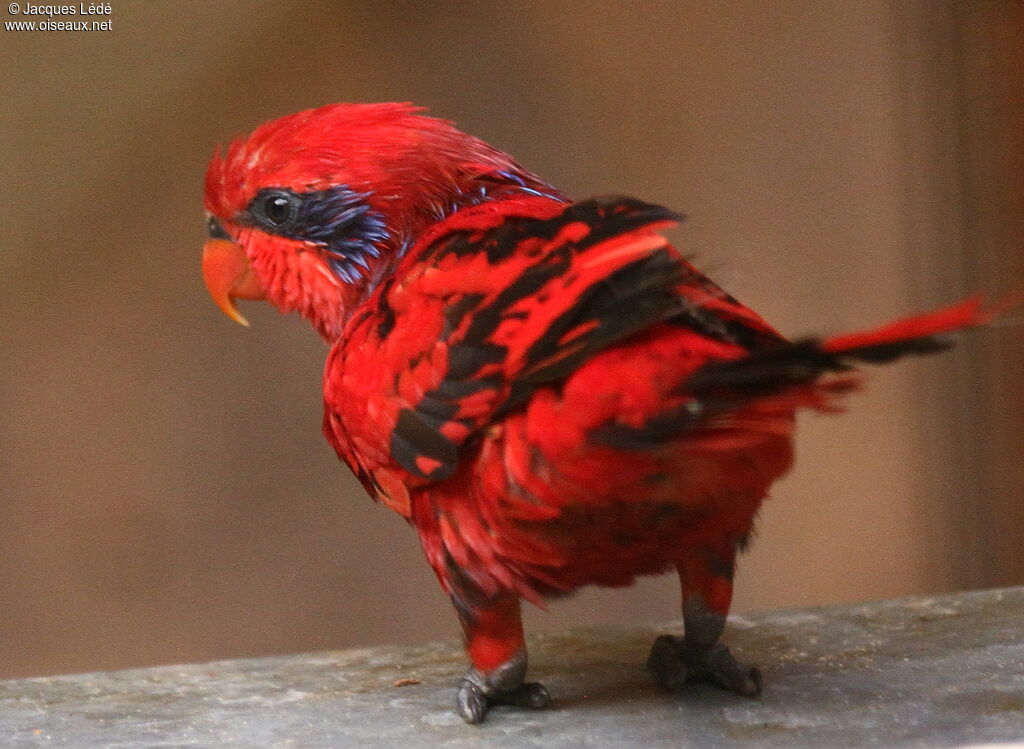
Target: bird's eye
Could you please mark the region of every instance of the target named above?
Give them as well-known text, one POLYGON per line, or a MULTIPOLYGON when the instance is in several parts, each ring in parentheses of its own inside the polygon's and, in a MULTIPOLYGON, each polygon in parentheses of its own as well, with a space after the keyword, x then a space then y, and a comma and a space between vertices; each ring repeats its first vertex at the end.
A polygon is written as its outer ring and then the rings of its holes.
POLYGON ((276 189, 262 191, 252 202, 250 206, 250 213, 257 222, 272 230, 279 231, 290 228, 296 221, 298 217, 301 200, 298 195, 288 190, 276 189))
POLYGON ((269 221, 277 226, 281 226, 287 223, 292 212, 290 200, 283 196, 273 196, 264 201, 264 212, 266 217, 269 221))

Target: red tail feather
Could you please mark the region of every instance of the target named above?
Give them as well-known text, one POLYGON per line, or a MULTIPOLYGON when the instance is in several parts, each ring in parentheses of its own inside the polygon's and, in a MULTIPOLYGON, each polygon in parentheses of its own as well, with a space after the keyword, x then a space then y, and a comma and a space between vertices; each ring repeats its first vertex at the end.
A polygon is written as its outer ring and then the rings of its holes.
POLYGON ((904 341, 932 336, 986 324, 999 314, 1000 309, 983 310, 981 296, 975 296, 957 304, 899 320, 872 330, 841 335, 827 339, 821 343, 822 350, 829 353, 839 354, 862 348, 898 343, 904 341))

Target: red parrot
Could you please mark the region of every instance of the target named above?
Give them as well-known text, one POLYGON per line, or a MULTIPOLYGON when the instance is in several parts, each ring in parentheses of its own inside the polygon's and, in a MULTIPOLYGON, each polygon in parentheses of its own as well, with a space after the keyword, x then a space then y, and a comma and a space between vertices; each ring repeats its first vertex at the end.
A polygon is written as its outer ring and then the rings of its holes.
POLYGON ((761 673, 740 663, 720 640, 731 600, 734 558, 748 543, 756 514, 772 483, 791 468, 795 411, 803 407, 828 411, 858 381, 850 366, 946 348, 941 334, 989 320, 976 299, 859 334, 791 342, 696 269, 658 232, 681 219, 666 208, 619 196, 574 202, 506 154, 409 104, 333 104, 268 122, 212 159, 204 182, 209 238, 202 259, 206 285, 222 311, 241 323, 234 299, 265 299, 283 312, 299 312, 331 345, 324 372, 324 434, 371 495, 405 517, 417 531, 428 561, 458 613, 472 666, 457 688, 456 710, 469 723, 482 721, 493 703, 543 708, 551 703, 543 685, 526 682, 527 657, 520 615, 520 599, 538 604, 586 585, 625 586, 641 575, 679 571, 685 633, 656 639, 647 665, 664 688, 702 680, 746 696, 762 692, 761 673))

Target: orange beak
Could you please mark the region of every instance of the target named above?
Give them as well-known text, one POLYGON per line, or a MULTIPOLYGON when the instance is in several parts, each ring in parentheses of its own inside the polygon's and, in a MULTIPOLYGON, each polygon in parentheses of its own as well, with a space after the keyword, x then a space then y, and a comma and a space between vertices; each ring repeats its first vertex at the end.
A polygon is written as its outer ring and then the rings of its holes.
POLYGON ((240 246, 231 241, 220 239, 210 239, 205 243, 202 263, 203 277, 210 295, 221 310, 230 318, 241 325, 248 326, 248 321, 238 312, 233 300, 239 298, 253 300, 265 300, 264 289, 253 273, 246 255, 240 246))

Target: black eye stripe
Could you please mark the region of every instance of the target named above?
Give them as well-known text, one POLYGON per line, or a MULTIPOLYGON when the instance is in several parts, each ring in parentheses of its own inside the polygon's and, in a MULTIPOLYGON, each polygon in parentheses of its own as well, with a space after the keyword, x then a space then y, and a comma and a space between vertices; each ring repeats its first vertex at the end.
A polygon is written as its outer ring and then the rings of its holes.
POLYGON ((232 238, 226 231, 218 220, 214 216, 209 216, 207 222, 207 230, 209 238, 216 239, 231 240, 232 238))
POLYGON ((307 240, 326 246, 331 246, 350 238, 365 239, 377 242, 386 238, 382 218, 370 208, 366 193, 359 193, 342 184, 328 189, 298 193, 286 188, 264 188, 251 200, 246 210, 234 218, 238 223, 258 227, 267 232, 290 238, 307 240))
POLYGON ((379 257, 380 249, 389 236, 383 217, 371 208, 369 201, 370 195, 353 190, 345 185, 337 185, 326 189, 297 193, 287 188, 273 187, 261 189, 250 202, 246 211, 235 218, 240 223, 256 227, 268 233, 315 244, 322 248, 326 262, 343 281, 356 282, 368 273, 372 259, 379 257))

